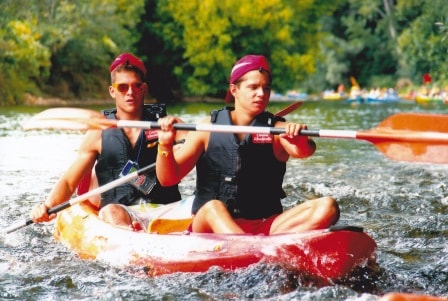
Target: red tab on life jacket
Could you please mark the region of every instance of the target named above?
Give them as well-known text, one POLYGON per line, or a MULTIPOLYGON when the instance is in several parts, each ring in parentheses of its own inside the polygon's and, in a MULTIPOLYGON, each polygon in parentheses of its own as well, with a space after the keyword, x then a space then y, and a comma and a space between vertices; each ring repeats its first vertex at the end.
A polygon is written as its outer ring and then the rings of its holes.
POLYGON ((149 130, 145 130, 145 134, 147 142, 148 141, 153 140, 158 138, 158 130, 150 129, 149 130))
POLYGON ((252 135, 252 143, 264 144, 273 143, 273 135, 271 134, 258 133, 252 135))

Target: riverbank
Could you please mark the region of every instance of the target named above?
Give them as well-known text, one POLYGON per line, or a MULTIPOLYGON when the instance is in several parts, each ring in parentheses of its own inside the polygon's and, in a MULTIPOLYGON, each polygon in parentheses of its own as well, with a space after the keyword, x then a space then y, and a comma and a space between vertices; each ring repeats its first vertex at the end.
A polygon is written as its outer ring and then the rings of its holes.
POLYGON ((114 105, 115 101, 112 99, 72 99, 68 100, 60 98, 54 97, 45 97, 35 96, 30 94, 26 94, 24 98, 24 104, 31 106, 71 106, 94 105, 114 105))
MULTIPOLYGON (((24 98, 24 104, 31 106, 68 106, 105 105, 115 105, 115 99, 71 99, 69 100, 56 97, 43 97, 27 94, 24 98)), ((198 96, 199 97, 186 97, 181 100, 181 102, 188 102, 217 103, 224 102, 224 100, 219 98, 215 98, 198 96)), ((156 99, 147 97, 144 103, 155 103, 159 102, 156 99)))

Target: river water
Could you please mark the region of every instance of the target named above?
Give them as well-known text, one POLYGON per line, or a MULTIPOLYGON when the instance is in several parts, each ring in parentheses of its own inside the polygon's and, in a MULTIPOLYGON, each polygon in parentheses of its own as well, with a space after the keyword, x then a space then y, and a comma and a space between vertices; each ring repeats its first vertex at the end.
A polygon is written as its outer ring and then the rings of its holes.
MULTIPOLYGON (((0 300, 264 300, 376 300, 384 293, 395 291, 448 296, 448 165, 394 161, 387 158, 369 142, 359 140, 315 138, 318 149, 313 157, 302 160, 290 159, 283 187, 288 195, 284 204, 290 206, 309 198, 332 194, 341 206, 341 223, 362 226, 378 243, 377 258, 379 269, 373 278, 364 276, 347 283, 323 286, 302 281, 300 275, 294 275, 277 267, 258 264, 240 271, 225 273, 215 268, 200 274, 178 274, 153 278, 142 277, 129 270, 121 270, 93 261, 80 259, 69 250, 52 239, 52 225, 31 225, 9 234, 0 234, 0 300)), ((82 136, 81 132, 51 131, 23 131, 21 126, 24 121, 46 108, 1 108, 0 113, 0 227, 4 228, 25 218, 34 204, 43 200, 59 177, 74 158, 82 136)), ((305 123, 312 129, 364 130, 376 127, 387 116, 400 112, 448 113, 448 106, 441 104, 422 106, 409 102, 395 104, 373 105, 366 104, 354 106, 340 102, 309 101, 287 116, 289 120, 305 123)), ((171 107, 169 113, 179 115, 187 122, 195 122, 220 104, 185 104, 171 107)), ((183 196, 192 195, 194 188, 194 175, 188 175, 181 185, 183 196)), ((276 112, 289 103, 271 103, 270 111, 276 112)))

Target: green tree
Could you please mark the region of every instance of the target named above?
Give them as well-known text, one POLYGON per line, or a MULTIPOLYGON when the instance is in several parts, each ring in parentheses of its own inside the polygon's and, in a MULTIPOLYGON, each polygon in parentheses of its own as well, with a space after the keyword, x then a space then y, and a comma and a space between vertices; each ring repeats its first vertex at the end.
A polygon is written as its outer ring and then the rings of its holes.
POLYGON ((48 75, 50 51, 40 42, 41 34, 36 28, 37 19, 29 18, 23 21, 21 15, 17 15, 17 20, 12 18, 12 13, 21 7, 20 3, 15 1, 5 1, 0 4, 0 100, 0 105, 14 105, 20 103, 24 92, 37 92, 38 90, 35 84, 35 80, 48 75))
POLYGON ((402 20, 409 20, 399 36, 398 40, 399 46, 402 50, 402 56, 399 62, 401 76, 410 78, 416 83, 421 84, 423 73, 429 73, 437 84, 448 84, 448 66, 446 62, 447 51, 447 47, 443 40, 443 36, 440 32, 437 22, 443 21, 447 16, 448 12, 447 8, 446 1, 442 0, 426 1, 407 1, 403 0, 397 8, 399 11, 402 20))
POLYGON ((0 70, 4 78, 0 83, 6 87, 16 87, 14 94, 1 95, 6 93, 4 88, 0 90, 1 102, 18 103, 23 92, 37 93, 39 91, 64 98, 76 97, 77 98, 106 96, 105 91, 109 81, 107 68, 114 56, 120 52, 127 51, 135 52, 135 44, 141 37, 135 29, 144 10, 144 0, 80 0, 76 1, 64 0, 28 0, 25 6, 22 1, 5 0, 0 3, 0 13, 3 22, 0 32, 0 41, 1 53, 0 70))
POLYGON ((377 75, 390 76, 390 81, 394 80, 397 59, 401 53, 397 45, 397 29, 394 4, 392 0, 375 0, 371 1, 355 0, 349 0, 339 6, 332 18, 328 22, 327 30, 331 33, 322 41, 322 50, 328 59, 325 77, 332 86, 341 83, 348 84, 350 77, 354 77, 362 85, 370 84, 371 78, 377 75))
POLYGON ((178 66, 183 63, 182 55, 184 50, 180 47, 174 47, 170 39, 164 39, 163 33, 160 32, 161 24, 165 26, 174 26, 174 20, 168 15, 161 15, 157 9, 158 0, 146 0, 145 13, 137 27, 138 32, 141 34, 141 39, 136 45, 139 52, 147 58, 146 62, 148 71, 149 95, 161 102, 167 103, 179 101, 182 96, 180 81, 174 74, 173 70, 178 66))
POLYGON ((442 0, 395 0, 374 0, 370 1, 358 0, 347 0, 340 4, 332 18, 321 19, 326 23, 326 31, 331 32, 322 41, 322 51, 325 55, 326 59, 323 66, 318 66, 319 73, 317 77, 323 78, 323 74, 330 85, 336 85, 342 82, 348 84, 350 76, 355 77, 362 86, 394 86, 398 79, 405 78, 420 84, 423 73, 430 73, 436 76, 442 82, 446 80, 446 69, 444 47, 440 33, 436 25, 437 21, 441 21, 447 14, 446 3, 442 0))
POLYGON ((158 10, 161 18, 173 21, 157 24, 153 27, 159 32, 165 43, 182 54, 182 59, 173 71, 187 95, 204 95, 223 96, 227 88, 228 76, 233 63, 239 58, 247 54, 263 54, 267 56, 273 68, 274 78, 273 86, 275 90, 284 91, 288 89, 297 87, 302 81, 315 71, 315 62, 319 59, 318 46, 319 32, 316 20, 320 14, 330 12, 327 8, 329 4, 323 5, 318 1, 257 0, 253 1, 209 0, 171 1, 158 1, 158 10))
POLYGON ((47 92, 65 97, 75 97, 80 98, 106 96, 108 81, 108 67, 113 57, 120 52, 127 51, 135 52, 134 44, 141 38, 135 28, 143 12, 144 0, 133 1, 127 0, 120 1, 114 0, 83 0, 79 1, 59 0, 49 0, 52 4, 53 10, 47 11, 38 5, 37 13, 41 19, 41 29, 43 33, 43 43, 52 51, 50 76, 46 82, 47 92))
POLYGON ((225 97, 230 69, 237 59, 249 53, 266 55, 271 63, 274 75, 273 89, 279 92, 297 88, 305 88, 310 92, 318 92, 341 83, 348 85, 352 75, 363 87, 385 85, 392 86, 400 76, 421 84, 421 74, 428 73, 440 84, 448 84, 446 58, 447 12, 445 0, 336 0, 330 1, 308 0, 304 1, 290 0, 184 0, 28 0, 24 6, 23 1, 2 0, 0 6, 0 104, 18 104, 24 93, 39 94, 78 99, 109 97, 105 88, 109 83, 107 66, 119 52, 129 51, 138 55, 146 62, 149 72, 150 93, 158 99, 165 102, 185 96, 208 96, 225 97))

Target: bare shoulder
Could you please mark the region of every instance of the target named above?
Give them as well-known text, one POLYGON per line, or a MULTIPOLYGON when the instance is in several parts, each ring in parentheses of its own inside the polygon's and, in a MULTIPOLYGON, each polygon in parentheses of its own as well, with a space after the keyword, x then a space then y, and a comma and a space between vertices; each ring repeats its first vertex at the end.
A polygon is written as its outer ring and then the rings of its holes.
POLYGON ((80 151, 87 152, 91 152, 99 154, 101 152, 101 148, 102 134, 101 136, 102 131, 100 130, 90 130, 85 133, 82 143, 81 141, 80 151))

